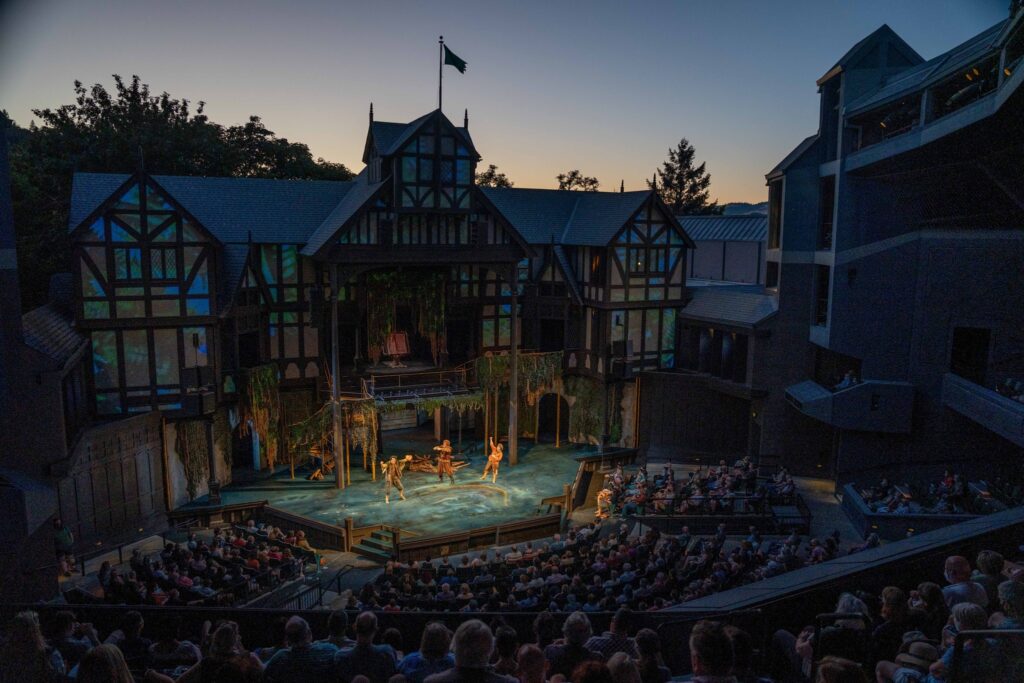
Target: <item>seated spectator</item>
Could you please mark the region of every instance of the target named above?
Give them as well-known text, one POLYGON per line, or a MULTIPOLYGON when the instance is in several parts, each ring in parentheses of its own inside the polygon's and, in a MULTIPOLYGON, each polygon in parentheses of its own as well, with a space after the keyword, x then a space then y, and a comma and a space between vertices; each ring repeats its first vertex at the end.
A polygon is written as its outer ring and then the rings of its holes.
POLYGON ((727 625, 722 629, 730 642, 732 650, 732 665, 731 674, 738 683, 770 683, 770 680, 758 676, 754 668, 754 646, 752 638, 748 633, 733 625, 727 625))
POLYGON ((519 646, 517 634, 513 628, 506 626, 500 626, 495 633, 495 653, 497 658, 491 667, 495 673, 512 676, 517 670, 516 654, 519 646))
POLYGON ((651 629, 645 629, 638 630, 635 640, 638 653, 638 665, 643 683, 661 683, 671 678, 671 671, 664 665, 661 655, 661 644, 657 633, 651 629))
MULTIPOLYGON (((938 661, 934 662, 930 668, 927 683, 934 683, 948 680, 951 673, 954 653, 953 636, 961 631, 974 630, 984 630, 987 626, 987 615, 983 607, 971 602, 961 602, 954 605, 951 609, 953 624, 946 632, 945 639, 949 644, 938 661)), ((965 643, 959 663, 959 681, 988 681, 997 676, 1002 662, 996 645, 983 638, 970 638, 965 643)))
POLYGON ((61 611, 54 614, 52 644, 60 653, 68 670, 72 669, 80 660, 83 656, 100 643, 96 629, 90 623, 79 623, 71 611, 61 611))
POLYGON ((951 609, 957 604, 964 602, 970 602, 983 608, 987 606, 988 600, 985 588, 971 580, 971 568, 967 559, 962 556, 951 556, 946 559, 945 566, 945 578, 949 585, 941 589, 947 606, 951 609))
POLYGON ((404 644, 401 632, 396 628, 389 628, 384 630, 381 636, 381 642, 392 647, 395 654, 396 662, 401 660, 404 656, 404 644))
POLYGON ((377 616, 372 612, 364 611, 356 618, 355 625, 356 645, 350 649, 340 651, 335 655, 334 662, 335 675, 340 680, 345 682, 350 681, 357 676, 362 675, 373 681, 387 680, 396 672, 396 659, 394 651, 390 645, 382 644, 377 645, 373 643, 377 630, 377 616))
POLYGON ((549 672, 552 677, 560 674, 565 677, 571 676, 576 667, 582 662, 593 660, 602 661, 602 654, 596 651, 589 649, 586 645, 592 634, 592 629, 590 621, 586 615, 579 610, 569 615, 563 625, 563 642, 549 645, 544 652, 549 664, 549 672))
POLYGON ((635 644, 628 634, 632 627, 633 617, 632 611, 627 608, 619 608, 615 613, 610 624, 610 630, 599 636, 593 636, 586 643, 586 648, 599 652, 606 659, 618 652, 623 652, 635 659, 638 655, 635 644))
POLYGON ((355 645, 355 641, 347 637, 348 621, 348 617, 347 612, 343 609, 333 610, 329 617, 327 625, 328 637, 321 642, 329 643, 340 649, 345 649, 350 648, 355 645))
POLYGON ((241 681, 248 683, 257 683, 263 679, 263 664, 254 653, 246 651, 242 644, 237 623, 229 620, 220 624, 214 632, 210 642, 208 655, 175 680, 167 676, 151 671, 146 673, 146 680, 151 683, 203 683, 222 680, 241 681))
POLYGON ((451 640, 451 631, 440 622, 434 621, 427 624, 422 634, 419 650, 408 654, 402 659, 397 668, 398 673, 403 675, 409 683, 422 683, 428 676, 446 671, 454 667, 455 663, 454 657, 449 651, 451 640))
POLYGON ((145 668, 148 662, 151 640, 142 636, 144 621, 140 612, 133 610, 125 613, 122 618, 120 628, 112 632, 103 643, 117 646, 121 651, 130 668, 145 668))
POLYGON ((532 643, 521 646, 517 654, 517 668, 516 675, 520 683, 545 683, 547 679, 548 662, 540 648, 532 643))
POLYGON ((294 616, 288 620, 285 629, 287 648, 278 651, 267 663, 263 679, 269 683, 279 682, 283 683, 300 679, 316 682, 331 680, 333 658, 338 650, 333 644, 320 642, 313 643, 311 630, 307 622, 300 617, 294 616))
POLYGON ((889 586, 882 590, 879 614, 882 621, 873 630, 871 636, 873 661, 892 660, 901 646, 904 633, 919 627, 919 623, 915 623, 908 607, 906 594, 899 587, 889 586))
POLYGON ((1024 629, 1024 584, 1019 581, 1009 580, 1000 583, 997 590, 997 597, 995 602, 1001 611, 994 614, 991 620, 993 628, 1000 629, 1024 629))
POLYGON ((609 659, 607 664, 609 672, 614 683, 642 683, 640 672, 635 660, 623 652, 617 652, 609 659))
POLYGON ((42 634, 37 612, 25 611, 19 613, 12 619, 6 640, 0 650, 0 683, 26 683, 30 681, 38 681, 42 683, 56 683, 62 680, 66 670, 64 661, 58 649, 48 646, 42 634))
POLYGON ((1003 575, 1004 559, 1000 553, 990 550, 983 550, 977 555, 976 562, 977 568, 971 576, 971 580, 980 585, 985 589, 989 605, 998 605, 998 586, 1006 579, 1003 575))
POLYGON ((931 582, 921 582, 915 590, 911 591, 908 606, 915 612, 920 624, 921 630, 931 639, 938 641, 943 627, 947 624, 949 616, 949 609, 945 603, 945 599, 941 587, 931 582))
MULTIPOLYGON (((574 683, 614 683, 611 673, 606 664, 600 661, 591 660, 582 662, 574 669, 571 676, 568 680, 574 683)), ((555 676, 551 679, 556 682, 563 680, 560 676, 555 676)))
POLYGON ((875 670, 877 683, 919 683, 927 678, 930 666, 939 659, 939 653, 935 645, 925 639, 918 639, 912 632, 907 634, 909 638, 901 645, 900 652, 896 656, 894 661, 878 661, 875 670))
POLYGON ((200 661, 202 657, 200 648, 185 637, 181 618, 173 617, 161 621, 157 640, 149 647, 149 665, 159 671, 175 671, 182 667, 188 668, 200 661))
MULTIPOLYGON (((731 673, 733 666, 732 644, 719 622, 701 621, 696 624, 691 633, 689 640, 690 657, 694 683, 735 683, 736 679, 731 673)), ((665 681, 669 680, 670 676, 665 676, 660 680, 665 681)))
POLYGON ((75 680, 79 683, 134 683, 134 679, 123 655, 121 650, 116 646, 108 644, 102 644, 92 649, 84 656, 79 664, 75 680))
POLYGON ((472 619, 462 623, 455 632, 452 645, 455 663, 454 668, 430 676, 425 679, 426 683, 453 683, 467 681, 482 683, 515 683, 516 679, 489 671, 488 667, 494 647, 494 639, 490 628, 480 620, 472 619))
POLYGON ((819 665, 816 678, 816 683, 868 683, 867 677, 860 665, 853 661, 839 657, 828 656, 823 658, 819 665))
POLYGON ((793 678, 805 680, 809 677, 814 659, 831 655, 862 662, 869 656, 864 650, 866 640, 864 630, 870 622, 870 614, 864 602, 849 592, 839 596, 834 612, 838 614, 861 614, 863 619, 842 619, 816 633, 814 626, 807 626, 797 636, 782 630, 776 632, 773 638, 774 652, 781 657, 781 663, 776 666, 776 677, 788 680, 793 678))

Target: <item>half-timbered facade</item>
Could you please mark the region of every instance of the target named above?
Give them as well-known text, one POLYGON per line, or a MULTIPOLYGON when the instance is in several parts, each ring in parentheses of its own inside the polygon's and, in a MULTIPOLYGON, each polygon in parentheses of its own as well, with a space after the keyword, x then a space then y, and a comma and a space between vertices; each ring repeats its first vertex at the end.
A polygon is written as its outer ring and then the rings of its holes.
POLYGON ((342 387, 354 385, 383 360, 379 328, 381 286, 394 286, 396 273, 413 286, 406 296, 389 291, 388 329, 406 331, 410 344, 407 362, 425 367, 453 367, 487 353, 565 350, 566 371, 608 382, 629 378, 634 370, 676 366, 678 311, 686 302, 686 250, 694 245, 678 222, 652 191, 608 193, 477 187, 473 182, 479 157, 466 125, 456 127, 438 110, 406 125, 370 120, 363 160, 367 167, 351 182, 207 178, 134 175, 75 174, 70 223, 75 250, 76 326, 90 338, 92 412, 105 418, 158 408, 172 417, 181 407, 181 370, 196 366, 213 366, 219 401, 232 401, 237 372, 266 362, 278 363, 283 386, 313 388, 334 368, 342 387), (425 322, 423 300, 434 298, 442 320, 425 322))

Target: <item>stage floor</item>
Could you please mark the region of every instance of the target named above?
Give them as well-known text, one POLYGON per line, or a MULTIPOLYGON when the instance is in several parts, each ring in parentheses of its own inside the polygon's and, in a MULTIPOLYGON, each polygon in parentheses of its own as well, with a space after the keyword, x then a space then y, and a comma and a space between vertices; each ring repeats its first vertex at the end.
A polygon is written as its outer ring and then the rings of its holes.
MULTIPOLYGON (((509 467, 507 455, 502 463, 496 485, 480 479, 486 459, 478 444, 468 459, 470 464, 456 472, 456 483, 439 482, 436 474, 405 471, 402 477, 407 500, 401 500, 393 489, 390 504, 384 503, 384 484, 379 472, 375 482, 361 467, 361 457, 352 461, 352 485, 342 490, 336 489, 333 481, 311 482, 305 479, 308 469, 297 470, 295 480, 290 479, 287 468, 271 477, 228 486, 221 492, 224 505, 265 499, 273 506, 327 523, 343 526, 346 517, 353 517, 356 526, 383 523, 393 525, 416 536, 431 536, 514 521, 546 512, 541 499, 562 494, 564 485, 573 483, 578 467, 575 458, 593 451, 569 445, 556 449, 552 443, 536 445, 530 440, 520 440, 518 466, 509 467)), ((383 457, 412 453, 427 454, 435 444, 429 431, 418 429, 384 433, 383 457)))

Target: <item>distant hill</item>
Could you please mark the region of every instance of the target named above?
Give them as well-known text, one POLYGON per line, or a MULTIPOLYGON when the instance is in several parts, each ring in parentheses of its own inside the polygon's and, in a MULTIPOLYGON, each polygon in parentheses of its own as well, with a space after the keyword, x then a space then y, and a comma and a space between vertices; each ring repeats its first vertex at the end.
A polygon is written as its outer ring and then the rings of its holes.
POLYGON ((768 201, 758 203, 754 204, 745 202, 739 202, 729 203, 724 205, 723 215, 728 216, 746 215, 753 214, 767 215, 768 211, 768 201))

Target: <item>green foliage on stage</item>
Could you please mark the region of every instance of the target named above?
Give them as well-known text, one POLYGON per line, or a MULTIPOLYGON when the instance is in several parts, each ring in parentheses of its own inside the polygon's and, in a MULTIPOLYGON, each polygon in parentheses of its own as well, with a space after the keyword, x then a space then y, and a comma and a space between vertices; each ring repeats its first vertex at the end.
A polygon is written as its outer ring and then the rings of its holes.
POLYGON ((197 494, 198 488, 204 478, 208 473, 208 459, 205 426, 202 420, 189 420, 176 423, 175 451, 183 465, 187 484, 187 492, 190 500, 194 500, 197 494))
MULTIPOLYGON (((541 388, 552 387, 561 376, 564 351, 542 353, 519 353, 517 360, 518 382, 521 390, 528 393, 541 388)), ((511 377, 511 356, 507 354, 480 357, 475 360, 477 381, 486 392, 509 385, 511 377)))
POLYGON ((367 319, 368 344, 372 348, 383 349, 387 336, 396 330, 396 306, 402 302, 414 305, 417 332, 425 338, 429 339, 436 363, 440 337, 444 336, 446 315, 445 274, 441 272, 409 271, 381 271, 369 273, 366 277, 367 319))
POLYGON ((265 447, 266 451, 268 468, 273 469, 276 463, 280 442, 281 401, 279 387, 279 367, 273 363, 254 367, 247 372, 246 385, 240 404, 241 431, 244 435, 254 430, 260 440, 261 448, 265 447))
POLYGON ((221 453, 226 471, 230 471, 232 464, 232 451, 231 426, 228 418, 227 409, 220 409, 214 414, 213 435, 215 447, 221 453))
POLYGON ((593 378, 580 376, 573 376, 566 379, 565 384, 566 393, 576 399, 570 410, 569 429, 570 438, 576 441, 585 441, 590 437, 599 439, 601 433, 603 420, 603 409, 602 402, 604 394, 602 383, 593 378))

